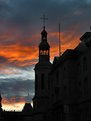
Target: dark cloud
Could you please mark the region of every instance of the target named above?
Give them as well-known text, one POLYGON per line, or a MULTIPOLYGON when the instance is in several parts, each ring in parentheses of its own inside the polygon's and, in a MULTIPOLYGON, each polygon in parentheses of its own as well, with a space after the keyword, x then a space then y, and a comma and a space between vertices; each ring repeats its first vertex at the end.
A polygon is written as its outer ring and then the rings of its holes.
POLYGON ((19 27, 21 35, 28 37, 29 36, 31 37, 32 34, 34 34, 39 31, 39 27, 40 29, 42 25, 40 18, 44 12, 46 14, 49 20, 48 19, 47 25, 49 26, 48 28, 52 30, 50 31, 57 31, 58 27, 58 23, 61 23, 61 31, 69 31, 70 28, 74 28, 75 29, 75 26, 73 25, 77 25, 78 27, 77 29, 76 27, 77 32, 79 31, 83 31, 83 29, 86 29, 86 26, 89 27, 91 19, 91 13, 90 15, 91 7, 91 2, 88 0, 82 0, 84 1, 76 0, 61 0, 63 1, 57 0, 47 0, 45 1, 41 0, 35 1, 37 0, 9 0, 9 2, 7 3, 4 1, 1 5, 6 7, 1 7, 1 16, 4 15, 6 16, 6 21, 8 17, 8 19, 9 28, 11 23, 11 26, 15 26, 19 27), (2 10, 6 12, 3 14, 2 10), (7 15, 7 10, 9 11, 7 15), (11 9, 11 10, 9 9, 10 7, 11 9))
POLYGON ((8 62, 8 59, 2 56, 0 56, 0 64, 3 64, 8 62))
POLYGON ((0 0, 0 21, 4 20, 5 18, 7 21, 10 11, 11 11, 11 7, 4 1, 0 0))
POLYGON ((11 79, 4 79, 0 80, 0 89, 2 93, 2 95, 8 98, 13 97, 18 97, 16 96, 20 97, 18 96, 22 97, 20 96, 24 97, 22 96, 27 96, 29 92, 31 99, 32 99, 34 92, 34 81, 30 80, 24 80, 26 81, 21 80, 17 80, 13 78, 11 79))
MULTIPOLYGON (((11 20, 17 23, 18 23, 18 21, 20 26, 20 23, 27 24, 31 24, 32 26, 32 22, 34 26, 34 24, 38 24, 40 20, 38 19, 42 16, 40 15, 45 12, 48 16, 51 24, 53 20, 55 23, 57 20, 58 19, 63 20, 61 19, 65 19, 65 17, 75 21, 75 19, 73 17, 77 18, 76 17, 79 16, 80 18, 83 17, 78 14, 75 16, 74 12, 81 12, 85 15, 83 15, 84 19, 88 10, 91 10, 91 4, 88 4, 87 0, 83 0, 83 2, 78 0, 65 0, 62 2, 61 2, 58 0, 54 1, 56 0, 49 0, 51 1, 47 0, 45 1, 41 0, 35 1, 37 0, 29 0, 31 1, 27 0, 16 0, 11 2, 11 7, 12 5, 14 9, 12 13, 13 13, 11 16, 11 20)), ((88 12, 88 13, 91 17, 90 12, 88 12)), ((80 20, 79 19, 79 18, 76 19, 80 20)), ((69 22, 68 23, 69 25, 69 22)))

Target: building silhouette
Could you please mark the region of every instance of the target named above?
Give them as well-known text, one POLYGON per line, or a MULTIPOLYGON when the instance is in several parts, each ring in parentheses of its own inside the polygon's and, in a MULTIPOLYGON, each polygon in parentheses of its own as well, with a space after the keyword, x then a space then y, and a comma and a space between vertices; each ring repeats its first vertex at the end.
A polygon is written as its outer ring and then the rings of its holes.
POLYGON ((35 67, 34 72, 35 70, 35 95, 33 99, 33 107, 28 103, 26 103, 22 111, 22 112, 15 113, 17 112, 3 112, 2 109, 1 101, 2 99, 0 95, 0 116, 4 118, 2 119, 5 121, 11 121, 16 118, 16 121, 21 121, 19 120, 26 121, 91 121, 91 32, 87 32, 80 38, 80 42, 76 48, 74 49, 68 49, 59 57, 54 57, 53 64, 50 63, 50 46, 48 43, 47 36, 47 32, 44 25, 42 32, 41 33, 41 40, 39 44, 39 60, 35 67))
POLYGON ((41 33, 41 41, 39 45, 39 61, 35 66, 35 70, 34 68, 35 72, 35 95, 33 99, 33 103, 35 115, 34 116, 35 121, 40 120, 40 121, 42 120, 46 120, 49 102, 49 96, 48 81, 48 77, 51 70, 52 64, 50 62, 50 46, 47 41, 47 33, 45 29, 45 25, 43 28, 43 31, 41 33))
POLYGON ((47 33, 44 26, 42 33, 41 34, 41 41, 39 45, 39 61, 35 66, 35 95, 33 99, 34 109, 34 116, 33 114, 34 121, 90 121, 91 119, 91 32, 87 32, 80 38, 80 42, 78 46, 74 49, 68 49, 59 57, 55 57, 52 65, 50 62, 49 56, 50 54, 49 48, 51 48, 47 42, 47 33))

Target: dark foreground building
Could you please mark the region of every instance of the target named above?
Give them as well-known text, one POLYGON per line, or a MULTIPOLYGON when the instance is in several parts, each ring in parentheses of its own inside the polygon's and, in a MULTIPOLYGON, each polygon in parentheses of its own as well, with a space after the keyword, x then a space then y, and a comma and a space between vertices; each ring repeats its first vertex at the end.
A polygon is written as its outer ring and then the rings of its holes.
MULTIPOLYGON (((79 45, 74 49, 69 49, 64 52, 60 57, 55 57, 52 65, 50 62, 50 46, 48 43, 47 37, 47 33, 45 29, 45 27, 43 27, 43 31, 41 33, 41 41, 39 45, 39 60, 37 64, 35 66, 35 95, 33 99, 33 109, 30 104, 25 104, 24 110, 20 113, 21 114, 15 112, 15 114, 13 113, 14 117, 19 117, 16 121, 20 120, 25 121, 91 121, 91 32, 86 32, 80 39, 81 41, 79 45)), ((5 112, 3 112, 3 116, 1 112, 0 115, 1 117, 0 120, 3 120, 5 117, 5 112)), ((10 114, 7 113, 8 118, 9 118, 11 114, 9 113, 10 114)), ((8 119, 10 120, 9 121, 13 121, 13 119, 8 119)), ((7 121, 8 121, 8 120, 4 120, 7 121)))
POLYGON ((39 45, 39 61, 35 66, 35 95, 33 99, 34 109, 34 121, 91 121, 91 32, 86 32, 80 39, 80 44, 74 49, 69 49, 64 52, 60 57, 55 57, 52 65, 50 62, 50 47, 47 41, 47 33, 44 26, 42 33, 41 34, 41 41, 39 45))
POLYGON ((91 121, 91 32, 86 32, 80 39, 81 41, 79 45, 73 50, 72 49, 66 50, 59 58, 55 57, 52 67, 52 70, 50 74, 49 73, 50 96, 50 100, 52 112, 52 118, 56 120, 54 121, 91 121))
POLYGON ((30 103, 26 103, 22 111, 22 112, 8 111, 2 111, 0 114, 0 121, 34 121, 32 119, 32 115, 33 111, 32 107, 30 103))

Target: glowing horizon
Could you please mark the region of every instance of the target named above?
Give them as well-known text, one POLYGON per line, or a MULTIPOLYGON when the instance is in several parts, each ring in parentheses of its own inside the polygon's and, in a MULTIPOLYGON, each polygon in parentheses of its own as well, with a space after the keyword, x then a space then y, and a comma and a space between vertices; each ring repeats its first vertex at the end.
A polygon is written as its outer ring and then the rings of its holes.
POLYGON ((3 111, 17 111, 21 112, 22 111, 25 104, 26 103, 31 103, 32 108, 33 106, 33 105, 32 101, 26 101, 23 97, 19 97, 19 99, 17 103, 16 101, 16 97, 13 97, 8 100, 6 100, 8 99, 4 97, 2 100, 2 107, 3 111))

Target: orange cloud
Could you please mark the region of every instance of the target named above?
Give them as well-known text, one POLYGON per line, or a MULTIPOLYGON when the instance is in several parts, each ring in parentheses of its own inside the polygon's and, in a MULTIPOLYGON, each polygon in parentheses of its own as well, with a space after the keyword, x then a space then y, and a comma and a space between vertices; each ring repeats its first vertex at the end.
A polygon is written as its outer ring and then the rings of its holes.
MULTIPOLYGON (((75 35, 75 33, 71 32, 67 32, 69 33, 60 33, 61 39, 60 37, 60 41, 61 53, 62 53, 67 49, 73 49, 78 45, 79 41, 79 35, 75 35)), ((51 47, 51 57, 53 60, 54 56, 58 56, 59 52, 59 38, 58 37, 59 33, 57 32, 53 32, 50 34, 50 38, 54 38, 57 39, 50 43, 52 44, 51 47)))
MULTIPOLYGON (((38 44, 39 37, 39 35, 38 34, 34 35, 36 36, 32 35, 31 38, 27 38, 26 40, 22 40, 20 44, 20 42, 16 37, 16 43, 12 43, 8 45, 9 44, 4 44, 0 45, 0 56, 3 56, 8 59, 9 62, 14 64, 18 66, 26 66, 30 65, 35 64, 38 58, 38 45, 37 46, 36 41, 38 44), (28 43, 32 43, 30 45, 26 44, 28 43), (26 43, 25 45, 23 44, 26 43)), ((64 33, 60 33, 61 37, 61 48, 62 54, 66 49, 73 48, 79 43, 79 38, 78 36, 80 35, 75 35, 75 32, 72 32, 71 31, 64 33)), ((53 59, 53 57, 58 55, 59 47, 58 32, 50 32, 48 38, 49 38, 48 42, 50 43, 51 47, 51 59, 53 59)), ((15 38, 11 35, 10 37, 10 34, 9 37, 13 38, 15 38)), ((8 35, 5 35, 5 39, 6 37, 7 39, 8 35)))
POLYGON ((9 62, 13 62, 17 65, 21 65, 19 66, 25 65, 29 65, 30 64, 31 66, 31 60, 33 60, 37 58, 38 54, 37 48, 35 47, 30 46, 32 47, 28 47, 20 45, 9 45, 8 47, 6 46, 0 46, 0 56, 3 56, 8 59, 9 62), (27 60, 27 64, 26 62, 27 60))

